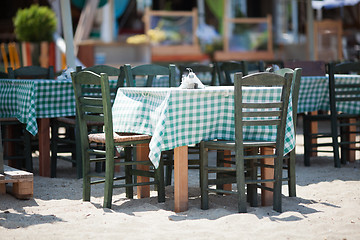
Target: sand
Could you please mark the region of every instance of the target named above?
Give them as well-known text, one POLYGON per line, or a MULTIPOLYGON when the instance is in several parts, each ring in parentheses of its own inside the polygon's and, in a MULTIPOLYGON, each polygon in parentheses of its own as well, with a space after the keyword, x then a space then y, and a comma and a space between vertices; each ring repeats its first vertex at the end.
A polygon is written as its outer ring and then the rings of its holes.
POLYGON ((173 186, 167 186, 166 191, 166 203, 157 203, 156 191, 151 191, 151 198, 126 200, 124 191, 120 189, 114 190, 113 205, 112 209, 102 209, 102 200, 103 188, 100 184, 94 188, 92 195, 91 202, 82 202, 82 179, 76 179, 75 169, 67 163, 62 163, 56 179, 39 177, 35 168, 34 189, 34 198, 30 200, 18 200, 10 195, 0 195, 0 239, 158 239, 349 239, 360 240, 360 160, 347 164, 341 168, 334 168, 332 157, 319 157, 311 161, 311 167, 304 167, 302 151, 301 135, 297 145, 297 161, 296 165, 297 187, 297 197, 288 197, 287 185, 283 185, 283 213, 272 211, 272 207, 248 207, 248 213, 242 214, 237 213, 237 204, 235 196, 210 196, 210 210, 200 210, 200 199, 199 178, 197 170, 189 170, 189 210, 181 213, 174 213, 173 186))

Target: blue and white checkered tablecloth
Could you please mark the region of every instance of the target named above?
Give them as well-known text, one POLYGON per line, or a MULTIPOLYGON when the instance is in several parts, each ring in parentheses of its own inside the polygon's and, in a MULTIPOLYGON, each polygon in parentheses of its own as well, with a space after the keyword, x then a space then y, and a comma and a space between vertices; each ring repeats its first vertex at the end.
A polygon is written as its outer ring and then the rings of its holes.
MULTIPOLYGON (((235 140, 234 131, 234 87, 229 86, 227 87, 208 87, 204 89, 155 88, 119 88, 117 94, 113 107, 113 117, 114 131, 119 132, 129 132, 152 135, 152 139, 149 145, 150 151, 149 158, 157 168, 160 158, 161 152, 167 150, 179 147, 198 143, 202 140, 218 139, 229 140, 235 140)), ((260 101, 273 100, 274 96, 280 95, 274 89, 266 88, 248 88, 242 95, 250 101, 260 101)), ((267 127, 257 128, 252 127, 244 130, 248 140, 266 140, 275 141, 276 133, 276 129, 267 127)), ((291 151, 295 145, 295 141, 292 117, 292 107, 290 100, 286 131, 285 144, 285 153, 291 151)), ((281 91, 279 87, 277 91, 281 91)))

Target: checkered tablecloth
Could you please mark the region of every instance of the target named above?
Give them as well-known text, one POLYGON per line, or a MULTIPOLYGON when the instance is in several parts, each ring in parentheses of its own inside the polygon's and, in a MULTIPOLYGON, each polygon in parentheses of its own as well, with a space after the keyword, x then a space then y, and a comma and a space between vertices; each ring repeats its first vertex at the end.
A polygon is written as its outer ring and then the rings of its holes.
MULTIPOLYGON (((25 80, 17 79, 0 79, 0 117, 4 118, 11 117, 15 117, 21 122, 27 125, 26 128, 31 134, 36 135, 38 128, 36 118, 49 118, 65 116, 75 116, 76 109, 75 104, 74 93, 71 79, 58 80, 30 79, 25 80)), ((161 78, 156 81, 154 79, 154 86, 168 86, 168 80, 165 78, 161 78)), ((113 88, 116 84, 116 80, 110 80, 110 84, 113 88)), ((137 85, 141 85, 141 78, 136 83, 137 85)))
MULTIPOLYGON (((310 112, 320 110, 330 110, 329 95, 329 81, 327 76, 305 76, 301 78, 301 82, 299 91, 298 108, 298 113, 310 112)), ((338 106, 338 110, 348 113, 360 113, 360 105, 356 102, 347 102, 346 104, 342 104, 338 106)), ((335 82, 339 84, 340 83, 355 83, 360 81, 360 75, 343 75, 339 74, 335 76, 335 82)))
POLYGON ((27 124, 26 128, 31 134, 35 135, 38 130, 36 119, 39 118, 50 118, 62 116, 75 116, 75 102, 73 89, 71 80, 24 80, 4 79, 0 79, 0 107, 1 105, 0 113, 0 117, 16 117, 21 122, 27 124))
MULTIPOLYGON (((179 147, 198 143, 202 140, 218 139, 229 140, 235 140, 234 131, 234 110, 233 106, 234 98, 234 91, 233 87, 208 87, 204 89, 155 88, 119 88, 113 107, 113 117, 114 131, 119 132, 131 132, 152 135, 152 139, 149 145, 150 149, 149 158, 157 168, 160 159, 161 151, 172 149, 179 147)), ((280 94, 273 89, 255 88, 248 88, 242 95, 250 101, 263 101, 268 99, 272 99, 280 94)), ((276 134, 276 128, 246 128, 245 133, 248 140, 268 140, 275 141, 276 134)), ((292 107, 290 100, 286 131, 285 144, 285 154, 293 149, 295 144, 293 124, 292 119, 292 107)))

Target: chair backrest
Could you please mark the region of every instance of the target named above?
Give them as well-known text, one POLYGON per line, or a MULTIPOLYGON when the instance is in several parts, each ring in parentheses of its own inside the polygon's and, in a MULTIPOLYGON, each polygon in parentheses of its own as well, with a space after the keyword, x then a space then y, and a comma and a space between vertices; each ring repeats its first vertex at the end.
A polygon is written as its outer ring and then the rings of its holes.
MULTIPOLYGON (((253 126, 270 127, 277 127, 276 146, 276 150, 278 154, 283 154, 284 146, 284 138, 287 114, 290 92, 293 74, 287 72, 284 77, 279 75, 267 72, 261 72, 248 75, 243 77, 243 73, 236 73, 234 78, 235 90, 235 136, 237 149, 243 149, 243 127, 253 126), (264 101, 258 101, 244 102, 242 97, 243 87, 250 87, 281 87, 282 89, 281 93, 279 92, 280 97, 274 96, 274 100, 268 99, 264 101)), ((239 154, 244 154, 242 150, 239 154)))
MULTIPOLYGON (((125 73, 123 65, 119 68, 114 67, 106 65, 96 65, 82 69, 81 65, 76 67, 76 72, 85 71, 90 71, 100 75, 101 73, 105 73, 110 77, 117 77, 117 83, 115 87, 110 87, 110 92, 112 101, 114 99, 118 88, 120 87, 124 87, 125 79, 125 73)), ((88 89, 90 90, 88 91, 94 91, 100 93, 101 92, 99 88, 92 88, 93 90, 88 89)), ((114 85, 109 85, 112 86, 114 85)))
POLYGON ((285 76, 286 73, 290 73, 293 74, 292 86, 291 88, 292 104, 293 116, 294 128, 296 131, 297 121, 297 113, 298 103, 299 93, 301 78, 302 69, 300 68, 295 68, 294 70, 289 68, 282 68, 280 69, 275 71, 274 73, 282 76, 285 76))
MULTIPOLYGON (((113 139, 112 110, 109 81, 108 77, 106 73, 102 73, 99 75, 90 71, 71 72, 71 74, 76 104, 76 114, 78 119, 82 149, 89 144, 88 139, 88 133, 89 131, 87 122, 91 121, 100 122, 104 122, 104 130, 106 137, 106 150, 113 151, 113 141, 109 141, 113 139), (89 93, 83 89, 87 89, 89 85, 94 88, 101 89, 101 96, 95 97, 87 94, 89 93)), ((85 154, 90 154, 87 152, 81 151, 85 154)))
POLYGON ((54 79, 54 70, 53 66, 49 66, 48 68, 44 68, 39 66, 24 66, 26 67, 22 67, 15 69, 14 69, 10 67, 8 69, 8 78, 11 79, 54 79))
POLYGON ((130 64, 125 64, 124 69, 125 69, 125 73, 126 81, 127 86, 136 86, 135 82, 136 76, 141 76, 145 78, 145 87, 149 87, 153 86, 153 82, 156 77, 159 76, 168 76, 169 83, 168 87, 175 87, 176 85, 175 81, 176 69, 175 65, 171 64, 167 67, 155 64, 150 64, 140 65, 132 67, 131 66, 130 64))
POLYGON ((345 104, 348 102, 360 102, 360 80, 354 81, 350 81, 338 83, 335 82, 335 74, 360 74, 360 62, 343 62, 341 63, 330 63, 327 65, 329 78, 330 107, 332 116, 336 116, 337 112, 337 108, 338 104, 345 104))
POLYGON ((326 66, 325 62, 321 61, 285 61, 284 63, 284 67, 287 68, 293 69, 298 68, 302 68, 302 76, 325 76, 326 74, 326 66))
POLYGON ((219 85, 224 85, 229 86, 233 85, 232 75, 238 72, 242 72, 244 76, 249 74, 249 72, 262 72, 265 70, 264 67, 264 62, 262 61, 258 62, 236 61, 229 61, 225 62, 217 62, 216 64, 216 68, 219 80, 219 85))
MULTIPOLYGON (((216 70, 214 64, 206 64, 196 63, 193 63, 189 64, 182 64, 178 65, 178 67, 180 74, 180 82, 181 82, 183 74, 188 72, 187 68, 191 68, 194 73, 199 77, 199 74, 203 74, 205 78, 206 77, 205 75, 208 75, 211 77, 210 85, 214 86, 215 84, 216 86, 216 70)), ((203 80, 200 78, 201 81, 205 84, 203 80)))
POLYGON ((0 79, 7 79, 8 78, 8 74, 4 72, 0 72, 0 79))

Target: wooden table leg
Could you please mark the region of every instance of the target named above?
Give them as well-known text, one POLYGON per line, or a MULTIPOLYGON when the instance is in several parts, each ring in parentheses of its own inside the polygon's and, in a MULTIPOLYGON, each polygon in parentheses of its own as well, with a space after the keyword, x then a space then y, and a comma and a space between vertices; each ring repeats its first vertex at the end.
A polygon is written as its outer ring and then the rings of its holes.
MULTIPOLYGON (((224 160, 226 161, 230 161, 231 159, 231 150, 224 150, 224 160)), ((223 187, 224 190, 231 191, 232 189, 232 184, 224 184, 223 187)), ((224 163, 224 167, 231 167, 231 164, 228 163, 224 163)))
MULTIPOLYGON (((266 189, 261 189, 261 202, 263 206, 268 206, 273 204, 273 192, 265 190, 266 189)), ((270 168, 261 168, 261 178, 264 179, 269 179, 274 178, 274 169, 270 168)), ((270 155, 274 153, 274 148, 268 147, 263 147, 260 149, 261 155, 270 155)), ((274 159, 272 158, 266 158, 262 160, 264 164, 273 165, 274 165, 274 159)), ((265 186, 268 187, 273 188, 273 183, 261 183, 265 186)))
POLYGON ((174 149, 174 198, 175 212, 180 212, 187 211, 188 209, 188 146, 182 146, 174 149))
MULTIPOLYGON (((342 154, 342 159, 345 155, 346 156, 346 160, 350 162, 354 162, 356 159, 356 151, 354 150, 347 149, 343 149, 341 150, 342 154)), ((349 142, 355 142, 356 140, 356 133, 350 133, 345 135, 343 140, 349 142)), ((356 132, 356 126, 354 125, 352 126, 345 127, 345 132, 356 132)), ((343 120, 345 122, 346 120, 346 123, 356 123, 356 119, 355 118, 352 118, 343 120)), ((345 147, 350 148, 355 148, 356 146, 356 144, 352 143, 353 144, 349 144, 345 147)))
POLYGON ((48 118, 41 118, 39 119, 38 120, 38 128, 39 148, 39 174, 40 176, 49 177, 51 176, 50 161, 50 119, 48 118))
MULTIPOLYGON (((149 152, 149 144, 147 143, 143 143, 145 144, 137 144, 136 149, 136 155, 137 161, 142 161, 149 160, 149 156, 148 158, 149 152)), ((141 198, 145 198, 150 197, 150 186, 148 185, 144 186, 138 186, 137 189, 137 194, 139 199, 141 198)), ((147 182, 149 181, 149 177, 139 176, 137 176, 137 181, 138 183, 143 182, 147 182)), ((142 165, 138 165, 137 168, 141 170, 149 170, 149 166, 142 165)))
MULTIPOLYGON (((311 122, 310 127, 310 132, 314 134, 314 133, 318 133, 318 123, 316 121, 312 121, 314 122, 311 122)), ((317 139, 311 139, 311 144, 315 144, 317 143, 317 139)), ((317 156, 317 152, 313 152, 309 153, 312 155, 309 155, 313 157, 317 156)), ((319 113, 316 111, 314 111, 309 113, 311 115, 316 115, 319 113)))

